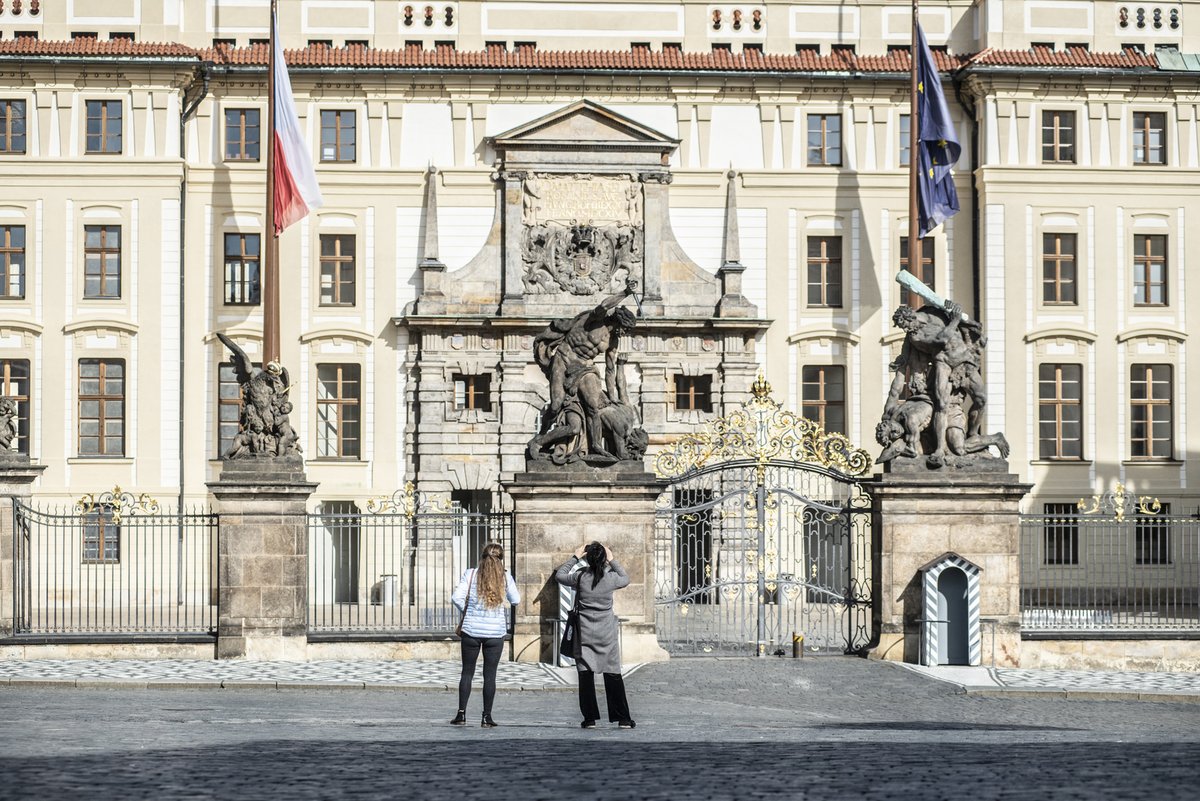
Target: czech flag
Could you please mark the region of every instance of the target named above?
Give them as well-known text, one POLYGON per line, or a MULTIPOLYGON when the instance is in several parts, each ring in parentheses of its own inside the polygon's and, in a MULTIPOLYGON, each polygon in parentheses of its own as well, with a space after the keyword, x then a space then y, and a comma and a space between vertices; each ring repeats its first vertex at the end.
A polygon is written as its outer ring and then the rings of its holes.
POLYGON ((274 226, 276 235, 314 210, 322 206, 323 201, 316 178, 308 146, 301 133, 280 38, 276 34, 273 38, 274 57, 274 123, 273 142, 275 163, 274 168, 274 226))

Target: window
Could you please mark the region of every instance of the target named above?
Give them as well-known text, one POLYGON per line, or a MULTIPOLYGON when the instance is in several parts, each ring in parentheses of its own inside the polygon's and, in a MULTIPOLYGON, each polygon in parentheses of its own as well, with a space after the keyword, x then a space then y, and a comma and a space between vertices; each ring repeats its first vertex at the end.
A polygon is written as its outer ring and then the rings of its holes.
POLYGON ((0 154, 22 154, 26 152, 26 102, 21 100, 0 100, 0 154))
POLYGON ((0 298, 21 299, 25 298, 25 269, 26 263, 25 240, 25 227, 13 225, 0 226, 0 298))
POLYGON ((837 114, 824 114, 807 116, 808 133, 808 158, 807 162, 809 166, 839 166, 841 162, 841 116, 837 114))
POLYGON ((1075 258, 1077 239, 1075 234, 1045 233, 1043 237, 1043 303, 1050 305, 1077 305, 1076 262, 1075 258))
POLYGON ((1082 460, 1082 366, 1075 364, 1041 364, 1039 368, 1038 399, 1039 427, 1039 458, 1047 460, 1082 460))
POLYGON ((887 54, 908 54, 910 50, 910 45, 892 44, 888 44, 886 50, 887 54))
POLYGON ((842 237, 807 237, 807 307, 812 308, 839 308, 843 307, 842 288, 842 237))
POLYGON ((109 32, 109 37, 110 41, 114 41, 123 40, 132 42, 136 40, 136 36, 134 32, 114 32, 109 32))
POLYGON ((70 33, 71 40, 98 40, 98 32, 94 31, 74 31, 70 33))
MULTIPOLYGON (((927 237, 921 239, 921 258, 915 272, 909 266, 908 237, 901 237, 899 245, 900 257, 899 269, 911 272, 930 289, 936 291, 934 255, 935 251, 934 239, 927 237)), ((907 287, 901 287, 900 296, 900 304, 919 309, 928 303, 925 299, 909 291, 907 287)))
POLYGON ((120 527, 114 520, 112 506, 102 505, 83 515, 83 552, 82 556, 84 563, 118 563, 120 559, 120 527))
POLYGON ((909 166, 910 162, 910 136, 911 138, 910 123, 911 117, 907 114, 901 114, 899 117, 899 159, 898 164, 901 166, 909 166))
POLYGON ((356 160, 356 112, 348 110, 326 110, 321 112, 321 161, 352 163, 356 160))
POLYGON ((224 301, 226 305, 247 305, 254 306, 260 304, 260 234, 234 234, 226 233, 225 238, 224 283, 224 301))
POLYGON ((333 40, 319 39, 311 39, 307 41, 309 47, 317 47, 332 48, 333 44, 333 40))
POLYGON ((820 56, 820 44, 804 43, 799 43, 795 45, 795 50, 797 54, 810 54, 814 56, 820 56))
POLYGON ((113 359, 81 359, 78 366, 79 372, 78 402, 79 406, 78 451, 80 457, 119 457, 124 455, 125 403, 125 364, 123 360, 113 359))
POLYGON ((1075 163, 1075 111, 1064 111, 1048 110, 1042 112, 1042 163, 1062 163, 1071 164, 1075 163))
POLYGON ((490 533, 489 518, 492 508, 492 494, 489 490, 466 489, 451 490, 450 499, 453 510, 460 511, 468 516, 456 526, 456 532, 465 535, 466 555, 466 564, 471 565, 478 564, 483 549, 492 538, 490 533))
POLYGON ((713 412, 712 393, 712 375, 697 375, 693 376, 677 374, 674 376, 675 398, 675 410, 680 411, 696 411, 713 412))
POLYGON ((89 100, 86 104, 86 135, 85 151, 89 154, 120 154, 122 150, 122 103, 118 100, 107 101, 89 100))
POLYGON ((1151 515, 1143 514, 1139 511, 1135 518, 1135 565, 1168 565, 1172 563, 1170 552, 1170 503, 1161 503, 1158 513, 1151 515))
POLYGON ((1134 240, 1134 304, 1138 306, 1162 306, 1168 304, 1167 265, 1166 253, 1167 243, 1167 235, 1135 235, 1134 240))
POLYGON ((237 42, 235 38, 214 38, 212 41, 213 47, 218 49, 227 48, 234 48, 237 46, 237 42))
POLYGON ((227 109, 225 113, 226 143, 225 159, 233 161, 258 161, 260 157, 260 111, 256 109, 227 109))
POLYGON ((1069 503, 1046 503, 1043 510, 1046 517, 1044 521, 1044 550, 1043 563, 1050 565, 1075 565, 1079 563, 1078 522, 1078 511, 1076 505, 1069 503))
POLYGON ((488 412, 492 410, 491 393, 491 374, 467 374, 455 373, 452 378, 454 386, 454 409, 459 410, 474 410, 488 412))
POLYGON ((821 366, 806 366, 802 368, 802 416, 818 425, 827 433, 846 434, 844 366, 823 365, 821 366))
POLYGON ((360 395, 360 366, 355 364, 318 364, 317 409, 317 456, 324 458, 358 458, 360 454, 360 424, 361 418, 360 395))
MULTIPOLYGON (((329 534, 333 567, 333 603, 354 604, 359 603, 359 588, 361 545, 360 509, 355 502, 344 500, 328 500, 321 503, 322 525, 329 534)), ((395 598, 381 602, 390 605, 395 602, 395 598)), ((378 592, 383 593, 382 581, 378 592)))
POLYGON ((1166 163, 1166 131, 1165 112, 1133 112, 1133 164, 1138 165, 1162 165, 1166 163))
POLYGON ((120 244, 121 232, 120 226, 85 226, 84 299, 116 299, 121 297, 121 248, 120 244))
POLYGON ((218 432, 217 457, 219 458, 229 451, 240 429, 241 392, 233 362, 224 362, 219 365, 218 374, 218 417, 217 426, 218 432))
POLYGON ((365 48, 369 48, 370 44, 369 40, 356 40, 346 39, 343 45, 347 48, 358 47, 365 48))
POLYGON ((30 455, 30 361, 25 359, 0 359, 0 395, 10 398, 15 402, 17 411, 17 435, 15 443, 15 451, 21 454, 30 455))
POLYGON ((350 306, 355 304, 355 235, 320 235, 320 306, 350 306))
POLYGON ((1165 364, 1134 364, 1131 369, 1131 456, 1136 459, 1172 459, 1173 453, 1172 367, 1165 364))

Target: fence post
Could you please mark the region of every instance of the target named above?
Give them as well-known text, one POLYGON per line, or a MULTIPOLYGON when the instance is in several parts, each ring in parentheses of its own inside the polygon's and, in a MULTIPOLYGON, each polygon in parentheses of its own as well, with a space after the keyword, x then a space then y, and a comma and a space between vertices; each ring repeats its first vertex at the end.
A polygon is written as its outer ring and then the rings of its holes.
POLYGON ((29 502, 32 484, 47 467, 31 463, 28 457, 9 452, 0 453, 0 496, 8 497, 9 503, 0 505, 0 638, 13 636, 14 630, 14 529, 15 502, 29 502))
POLYGON ((215 497, 219 515, 218 572, 218 658, 236 658, 305 660, 307 645, 307 562, 308 540, 306 504, 317 485, 306 480, 302 459, 249 459, 223 461, 221 480, 207 484, 215 497))

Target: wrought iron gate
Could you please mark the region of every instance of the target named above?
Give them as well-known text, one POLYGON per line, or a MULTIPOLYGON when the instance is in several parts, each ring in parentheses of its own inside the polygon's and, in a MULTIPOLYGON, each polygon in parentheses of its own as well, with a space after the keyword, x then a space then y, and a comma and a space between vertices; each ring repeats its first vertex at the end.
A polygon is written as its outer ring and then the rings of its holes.
POLYGON ((818 426, 780 407, 770 396, 770 387, 760 377, 750 402, 726 417, 706 425, 701 433, 683 438, 656 458, 657 473, 673 482, 659 498, 655 533, 656 623, 659 642, 673 654, 769 654, 781 648, 790 653, 793 637, 802 637, 802 647, 809 652, 857 652, 868 646, 871 638, 871 500, 859 478, 870 467, 870 456, 837 434, 825 434, 818 426))

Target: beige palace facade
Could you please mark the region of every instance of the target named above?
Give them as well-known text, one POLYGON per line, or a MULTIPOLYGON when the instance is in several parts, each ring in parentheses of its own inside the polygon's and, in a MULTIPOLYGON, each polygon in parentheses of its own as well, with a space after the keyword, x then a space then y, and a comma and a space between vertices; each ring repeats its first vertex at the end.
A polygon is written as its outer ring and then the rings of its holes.
MULTIPOLYGON (((761 368, 781 401, 870 449, 900 337, 889 319, 901 296, 893 278, 906 252, 908 4, 887 2, 399 2, 395 0, 280 0, 280 25, 299 109, 326 205, 283 234, 283 359, 294 385, 294 417, 319 505, 390 494, 409 480, 475 508, 504 506, 501 481, 515 470, 546 393, 523 336, 487 335, 487 290, 469 313, 421 322, 421 301, 435 272, 448 286, 481 287, 504 268, 495 252, 510 189, 498 147, 506 136, 581 102, 662 145, 667 187, 654 205, 684 261, 715 286, 737 263, 745 305, 735 337, 715 309, 680 330, 625 343, 653 448, 738 403, 761 368)), ((257 270, 263 231, 267 0, 0 0, 0 247, 5 273, 0 308, 0 380, 21 406, 20 448, 46 467, 34 497, 58 503, 117 484, 167 500, 202 503, 236 423, 236 392, 216 331, 230 334, 253 357, 262 346, 257 270)), ((1069 502, 1120 482, 1170 503, 1172 513, 1200 512, 1200 395, 1186 309, 1199 307, 1200 238, 1189 231, 1200 215, 1199 39, 1188 32, 1200 4, 1085 2, 1081 0, 932 0, 921 9, 964 149, 955 174, 962 210, 924 243, 921 275, 987 325, 988 430, 1007 434, 1015 471, 1037 486, 1023 508, 1069 502)), ((572 315, 596 299, 568 297, 557 312, 572 315)))

